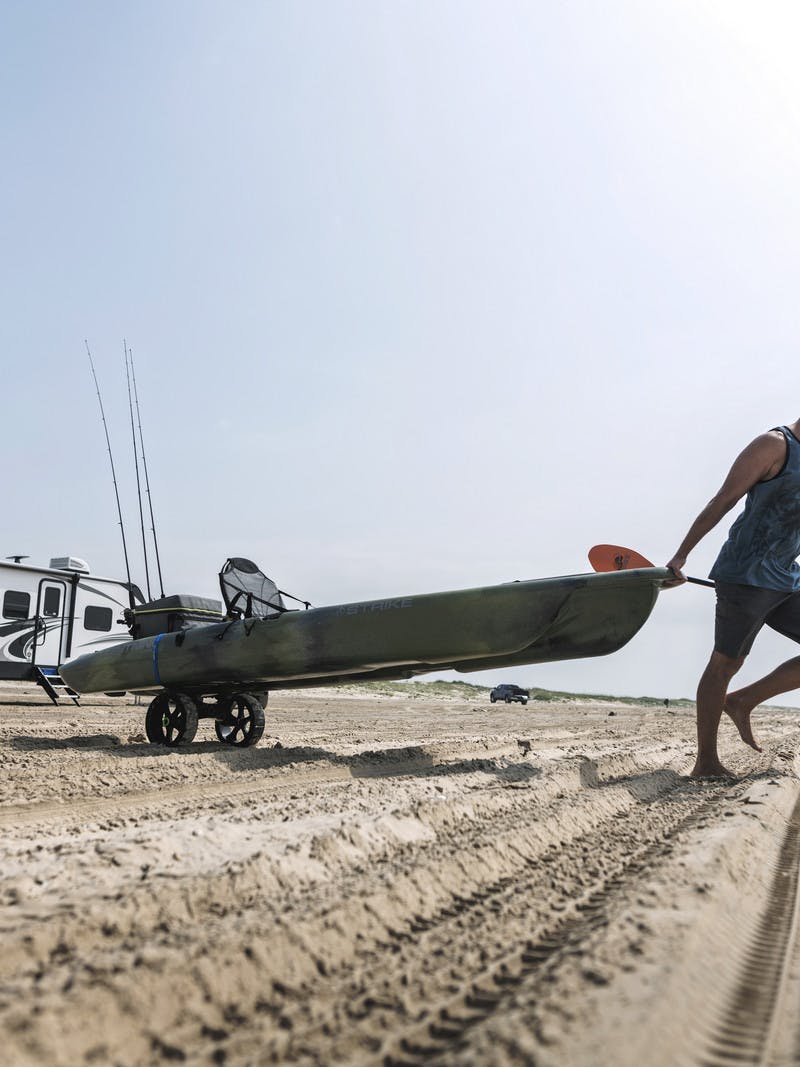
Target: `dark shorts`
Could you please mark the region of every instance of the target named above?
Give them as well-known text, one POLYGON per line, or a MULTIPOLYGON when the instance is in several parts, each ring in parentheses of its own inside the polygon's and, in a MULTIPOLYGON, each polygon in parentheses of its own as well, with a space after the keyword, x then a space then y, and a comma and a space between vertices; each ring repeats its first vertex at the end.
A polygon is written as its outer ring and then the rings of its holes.
POLYGON ((773 590, 752 586, 716 582, 717 599, 715 633, 715 651, 734 659, 747 656, 760 629, 766 624, 779 633, 800 643, 800 591, 790 592, 773 590))

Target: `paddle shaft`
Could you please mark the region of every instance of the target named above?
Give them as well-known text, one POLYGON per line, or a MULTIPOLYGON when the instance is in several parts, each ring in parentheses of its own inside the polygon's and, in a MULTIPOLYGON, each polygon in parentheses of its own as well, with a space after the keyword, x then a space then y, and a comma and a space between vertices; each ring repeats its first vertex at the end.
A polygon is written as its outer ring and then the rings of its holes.
POLYGON ((715 583, 710 580, 706 580, 687 576, 686 581, 690 583, 713 588, 715 587, 715 583))

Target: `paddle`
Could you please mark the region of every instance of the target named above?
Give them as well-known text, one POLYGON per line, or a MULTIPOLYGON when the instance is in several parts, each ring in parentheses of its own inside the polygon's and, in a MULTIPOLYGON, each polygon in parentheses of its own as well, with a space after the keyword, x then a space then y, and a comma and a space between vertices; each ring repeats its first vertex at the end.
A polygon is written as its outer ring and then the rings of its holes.
MULTIPOLYGON (((596 572, 607 572, 637 568, 651 568, 655 565, 635 551, 619 546, 603 544, 592 547, 588 554, 589 561, 596 572)), ((711 581, 687 576, 687 581, 694 584, 710 587, 714 587, 715 583, 711 581)))

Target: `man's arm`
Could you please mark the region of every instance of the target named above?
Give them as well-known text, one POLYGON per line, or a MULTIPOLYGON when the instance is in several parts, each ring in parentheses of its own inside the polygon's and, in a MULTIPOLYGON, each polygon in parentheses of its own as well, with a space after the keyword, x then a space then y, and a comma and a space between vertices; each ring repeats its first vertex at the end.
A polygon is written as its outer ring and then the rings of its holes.
POLYGON ((682 570, 688 556, 701 539, 721 520, 756 483, 772 477, 779 472, 785 460, 786 444, 784 436, 778 431, 769 431, 753 440, 735 460, 722 486, 696 518, 673 557, 666 566, 676 573, 676 582, 667 584, 679 584, 686 580, 682 570))

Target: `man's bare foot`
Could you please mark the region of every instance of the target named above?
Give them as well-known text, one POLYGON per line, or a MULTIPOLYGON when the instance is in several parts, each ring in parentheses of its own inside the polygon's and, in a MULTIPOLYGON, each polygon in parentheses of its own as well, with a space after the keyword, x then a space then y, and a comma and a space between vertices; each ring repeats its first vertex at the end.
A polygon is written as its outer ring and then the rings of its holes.
POLYGON ((725 767, 719 760, 701 762, 698 758, 690 775, 692 779, 717 779, 721 778, 732 779, 737 779, 736 775, 725 767))
POLYGON ((743 742, 758 752, 763 751, 757 742, 753 734, 751 724, 751 713, 753 709, 744 705, 737 693, 727 694, 724 709, 735 725, 743 742))

